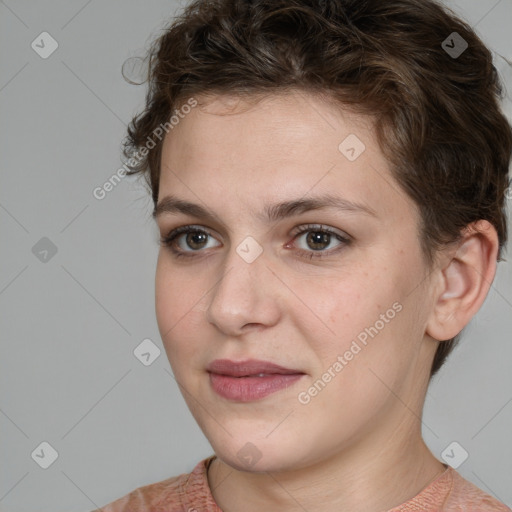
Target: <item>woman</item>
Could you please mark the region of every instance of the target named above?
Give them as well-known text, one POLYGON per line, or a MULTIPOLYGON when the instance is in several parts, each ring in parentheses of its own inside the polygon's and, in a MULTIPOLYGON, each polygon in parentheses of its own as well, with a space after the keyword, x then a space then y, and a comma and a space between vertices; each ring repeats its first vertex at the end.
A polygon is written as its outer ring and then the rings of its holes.
POLYGON ((506 237, 504 206, 512 144, 512 129, 498 107, 499 86, 489 51, 469 27, 435 2, 422 0, 358 1, 264 0, 199 0, 189 5, 182 16, 156 41, 150 55, 150 84, 145 111, 132 121, 126 146, 131 172, 144 174, 152 194, 161 243, 156 275, 156 311, 159 328, 174 375, 193 415, 216 453, 198 464, 192 472, 140 488, 102 509, 109 512, 145 510, 188 511, 365 511, 454 510, 511 511, 432 455, 421 436, 422 410, 428 385, 487 296, 506 237))

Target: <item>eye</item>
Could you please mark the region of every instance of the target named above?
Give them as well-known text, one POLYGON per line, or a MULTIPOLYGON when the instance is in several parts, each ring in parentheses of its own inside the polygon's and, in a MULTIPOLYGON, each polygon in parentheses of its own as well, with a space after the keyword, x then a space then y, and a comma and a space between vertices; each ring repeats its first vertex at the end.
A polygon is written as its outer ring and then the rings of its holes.
MULTIPOLYGON (((332 255, 340 250, 345 246, 351 243, 351 239, 347 236, 322 225, 315 225, 310 224, 298 227, 293 234, 293 240, 303 238, 305 244, 305 248, 300 248, 298 252, 300 257, 309 259, 327 257, 332 255), (327 250, 335 241, 340 242, 332 248, 327 250)), ((160 239, 160 244, 165 247, 169 248, 174 257, 179 258, 184 257, 188 257, 192 258, 200 255, 203 249, 207 249, 218 246, 209 244, 210 241, 216 240, 209 231, 201 227, 188 225, 179 227, 173 230, 166 236, 160 239)), ((291 242, 285 245, 286 249, 294 246, 291 242)))
MULTIPOLYGON (((308 225, 300 227, 300 231, 296 232, 294 240, 303 238, 305 245, 300 251, 303 257, 311 259, 316 258, 320 258, 330 256, 337 252, 350 243, 350 238, 322 225, 314 225, 308 224, 308 225), (335 241, 340 242, 332 249, 326 250, 335 241)), ((286 245, 290 248, 290 243, 286 245)))
POLYGON ((192 257, 203 249, 212 248, 208 244, 208 238, 214 239, 213 237, 206 229, 192 226, 182 226, 170 232, 166 237, 163 237, 159 240, 161 245, 169 248, 176 257, 192 257), (191 250, 187 250, 187 246, 191 250))

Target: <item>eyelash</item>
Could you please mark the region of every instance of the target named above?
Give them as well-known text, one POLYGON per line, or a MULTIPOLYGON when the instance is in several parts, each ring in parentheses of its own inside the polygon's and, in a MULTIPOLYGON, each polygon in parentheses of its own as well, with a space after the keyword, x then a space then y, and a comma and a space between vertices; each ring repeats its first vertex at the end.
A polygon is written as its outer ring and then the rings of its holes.
MULTIPOLYGON (((312 232, 326 233, 332 235, 343 244, 327 251, 307 251, 299 249, 299 254, 302 253, 300 257, 311 260, 315 259, 319 260, 323 258, 331 256, 339 251, 345 246, 351 243, 350 239, 322 225, 315 225, 310 224, 300 227, 301 230, 293 234, 293 240, 305 233, 312 232)), ((184 251, 174 248, 174 242, 181 234, 198 233, 207 235, 213 237, 206 229, 189 226, 181 226, 171 231, 167 236, 160 239, 160 244, 169 249, 175 258, 192 258, 196 257, 196 253, 202 252, 202 250, 192 251, 184 251)))

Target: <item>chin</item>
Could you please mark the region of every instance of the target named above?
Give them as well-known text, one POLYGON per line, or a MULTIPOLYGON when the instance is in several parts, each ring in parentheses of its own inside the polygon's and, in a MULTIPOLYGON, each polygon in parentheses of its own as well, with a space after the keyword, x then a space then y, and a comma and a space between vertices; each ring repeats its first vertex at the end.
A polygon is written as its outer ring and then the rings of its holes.
POLYGON ((215 443, 213 439, 210 442, 218 458, 226 464, 239 471, 259 473, 268 472, 277 472, 295 470, 307 465, 305 459, 308 457, 297 449, 305 446, 298 440, 293 441, 289 437, 290 446, 286 446, 283 439, 276 438, 271 441, 269 439, 254 437, 247 435, 243 441, 236 437, 230 438, 224 438, 223 442, 215 443))
POLYGON ((284 471, 296 468, 296 464, 285 454, 278 454, 266 455, 254 445, 247 443, 241 450, 245 452, 243 456, 239 451, 216 451, 216 456, 226 464, 239 471, 255 473, 277 472, 284 471))

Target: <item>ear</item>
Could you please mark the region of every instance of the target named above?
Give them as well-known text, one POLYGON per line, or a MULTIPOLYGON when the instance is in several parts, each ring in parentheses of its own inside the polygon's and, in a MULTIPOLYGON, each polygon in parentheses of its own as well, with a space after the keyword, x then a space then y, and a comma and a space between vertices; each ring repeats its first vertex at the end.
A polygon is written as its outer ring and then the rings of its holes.
POLYGON ((462 238, 457 244, 455 248, 451 248, 446 254, 440 270, 440 285, 436 291, 433 308, 426 327, 426 333, 435 339, 441 341, 448 340, 456 336, 470 321, 482 305, 488 293, 496 272, 499 243, 496 229, 488 221, 480 220, 469 225, 464 229, 462 238))

